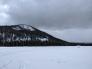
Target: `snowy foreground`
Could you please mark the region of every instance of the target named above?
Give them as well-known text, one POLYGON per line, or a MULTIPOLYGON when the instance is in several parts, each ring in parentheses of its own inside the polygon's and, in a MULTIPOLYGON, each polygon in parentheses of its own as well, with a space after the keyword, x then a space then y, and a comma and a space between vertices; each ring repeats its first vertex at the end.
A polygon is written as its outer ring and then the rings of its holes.
POLYGON ((88 46, 90 47, 82 47, 78 46, 74 47, 63 47, 65 46, 61 47, 60 46, 56 47, 9 47, 11 48, 7 47, 9 48, 5 47, 0 47, 0 69, 92 69, 92 47, 88 46))

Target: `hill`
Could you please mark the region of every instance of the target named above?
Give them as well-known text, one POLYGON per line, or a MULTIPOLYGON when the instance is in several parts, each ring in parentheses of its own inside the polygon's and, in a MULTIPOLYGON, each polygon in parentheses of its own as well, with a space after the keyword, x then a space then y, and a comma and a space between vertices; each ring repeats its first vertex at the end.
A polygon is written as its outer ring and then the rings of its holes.
POLYGON ((16 25, 4 26, 0 26, 0 46, 68 46, 83 45, 92 45, 91 43, 86 44, 88 43, 71 43, 58 38, 54 37, 53 36, 48 34, 48 33, 42 31, 34 27, 28 25, 22 24, 18 24, 20 25, 16 25))

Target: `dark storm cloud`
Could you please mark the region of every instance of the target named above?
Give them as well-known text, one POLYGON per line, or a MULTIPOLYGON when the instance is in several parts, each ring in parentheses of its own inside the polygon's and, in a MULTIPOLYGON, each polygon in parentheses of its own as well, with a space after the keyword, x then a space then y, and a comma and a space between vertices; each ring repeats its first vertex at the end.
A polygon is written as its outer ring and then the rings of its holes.
POLYGON ((10 11, 9 9, 8 13, 11 17, 11 19, 14 23, 18 24, 20 23, 29 24, 35 26, 47 28, 47 27, 54 28, 88 28, 92 27, 92 7, 91 3, 92 5, 92 0, 7 0, 6 4, 7 3, 10 7, 10 11))

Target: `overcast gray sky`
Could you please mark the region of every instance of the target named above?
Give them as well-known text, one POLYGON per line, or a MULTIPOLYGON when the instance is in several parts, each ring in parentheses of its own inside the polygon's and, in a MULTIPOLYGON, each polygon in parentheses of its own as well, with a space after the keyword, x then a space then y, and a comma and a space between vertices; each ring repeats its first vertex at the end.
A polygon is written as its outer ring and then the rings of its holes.
POLYGON ((92 42, 92 41, 91 37, 92 38, 91 34, 92 36, 92 30, 91 32, 92 28, 92 0, 0 0, 0 22, 1 26, 2 24, 6 25, 11 24, 23 24, 21 23, 31 25, 36 27, 47 31, 48 32, 53 32, 50 34, 54 34, 54 36, 57 32, 61 35, 58 35, 63 37, 61 38, 71 41, 79 41, 88 42, 92 42))

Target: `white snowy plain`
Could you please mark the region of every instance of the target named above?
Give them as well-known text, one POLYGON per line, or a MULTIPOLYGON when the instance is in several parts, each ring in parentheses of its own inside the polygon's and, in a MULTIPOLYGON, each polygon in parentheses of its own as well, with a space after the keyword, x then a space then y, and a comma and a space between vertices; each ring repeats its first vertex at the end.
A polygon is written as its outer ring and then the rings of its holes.
POLYGON ((67 46, 61 46, 63 47, 59 46, 53 46, 51 47, 0 47, 0 69, 92 69, 92 47, 90 46, 86 46, 88 47, 84 46, 83 47, 81 46, 74 46, 76 47, 72 46, 74 47, 70 46, 69 47, 67 46))

